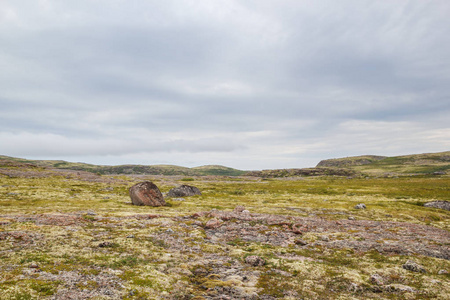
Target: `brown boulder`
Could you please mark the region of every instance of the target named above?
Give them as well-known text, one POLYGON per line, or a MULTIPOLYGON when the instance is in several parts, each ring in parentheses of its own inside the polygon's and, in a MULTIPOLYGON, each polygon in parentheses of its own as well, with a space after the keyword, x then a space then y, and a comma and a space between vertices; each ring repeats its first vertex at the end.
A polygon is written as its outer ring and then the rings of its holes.
POLYGON ((134 205, 138 205, 140 206, 144 205, 151 206, 165 206, 166 203, 162 194, 159 189, 154 183, 146 181, 147 182, 142 182, 137 184, 133 186, 129 189, 130 197, 134 205))

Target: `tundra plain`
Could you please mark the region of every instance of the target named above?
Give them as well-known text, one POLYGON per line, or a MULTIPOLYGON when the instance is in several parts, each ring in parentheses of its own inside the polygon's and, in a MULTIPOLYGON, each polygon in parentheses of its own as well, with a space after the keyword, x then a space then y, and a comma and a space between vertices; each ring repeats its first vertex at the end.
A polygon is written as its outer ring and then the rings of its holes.
POLYGON ((102 175, 83 171, 61 170, 8 160, 1 160, 0 177, 0 299, 336 299, 449 299, 450 215, 448 211, 424 206, 427 201, 450 201, 450 178, 448 174, 432 175, 421 174, 400 176, 327 176, 268 178, 254 176, 102 175), (198 187, 203 195, 183 198, 167 198, 167 207, 132 206, 127 189, 140 181, 153 181, 164 194, 177 185, 186 184, 198 187), (364 202, 366 209, 354 208, 364 202))

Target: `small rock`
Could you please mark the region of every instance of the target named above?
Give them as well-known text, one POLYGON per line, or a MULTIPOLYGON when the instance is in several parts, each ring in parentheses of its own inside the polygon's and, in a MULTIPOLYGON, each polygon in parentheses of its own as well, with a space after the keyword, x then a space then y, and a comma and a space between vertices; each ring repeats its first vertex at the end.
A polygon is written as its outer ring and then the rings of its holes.
POLYGON ((372 283, 380 286, 384 284, 384 279, 378 274, 372 274, 370 279, 372 283))
POLYGON ((197 220, 195 221, 194 221, 192 225, 197 226, 202 226, 203 224, 201 221, 197 220))
POLYGON ((353 208, 358 209, 366 209, 366 205, 363 203, 359 203, 361 204, 358 204, 353 208))
POLYGON ((242 214, 250 214, 250 211, 248 210, 244 210, 243 209, 242 214))
POLYGON ((304 246, 308 244, 307 242, 301 239, 297 239, 293 242, 298 245, 304 246))
POLYGON ((166 233, 173 234, 171 233, 175 233, 173 232, 175 231, 170 228, 166 230, 166 233))
POLYGON ((303 233, 301 229, 302 229, 302 225, 300 224, 293 224, 292 227, 292 231, 293 233, 302 235, 303 233))
POLYGON ((88 210, 87 215, 93 216, 97 215, 97 214, 91 211, 89 211, 88 210))
POLYGON ((222 224, 221 223, 218 219, 214 218, 209 220, 208 220, 205 225, 205 228, 209 229, 213 229, 218 227, 222 224))
POLYGON ((248 256, 245 258, 245 262, 253 266, 261 266, 265 265, 265 260, 258 256, 254 255, 252 256, 248 256))
POLYGON ((356 220, 355 217, 351 216, 347 218, 349 219, 347 220, 356 220))
POLYGON ((386 285, 385 290, 388 292, 392 292, 390 293, 397 292, 409 292, 414 293, 418 291, 413 288, 412 287, 400 284, 392 284, 387 286, 386 285))
POLYGON ((438 273, 439 275, 448 274, 448 271, 443 269, 439 270, 438 273))
POLYGON ((318 238, 322 241, 329 242, 330 240, 331 239, 327 236, 321 236, 318 238))
POLYGON ((102 242, 98 244, 98 247, 102 247, 100 248, 107 247, 111 247, 113 244, 110 242, 102 242))
POLYGON ((39 265, 37 263, 33 262, 27 267, 35 269, 39 268, 39 265))
POLYGON ((245 209, 245 207, 241 205, 239 205, 235 207, 233 211, 233 212, 238 213, 240 213, 244 211, 245 209))
POLYGON ((200 190, 196 187, 187 185, 181 185, 181 186, 174 188, 169 191, 167 195, 169 197, 185 197, 190 196, 201 195, 201 194, 200 190))
POLYGON ((181 201, 179 202, 184 201, 187 199, 181 198, 173 198, 170 200, 175 201, 181 201))
POLYGON ((415 272, 425 273, 427 272, 424 267, 414 262, 415 261, 408 260, 403 266, 402 264, 402 268, 407 270, 415 272))
POLYGON ((434 201, 423 204, 426 207, 430 207, 434 208, 443 209, 449 211, 450 211, 450 201, 434 201))
POLYGON ((135 238, 135 235, 131 234, 133 235, 129 235, 125 238, 135 238))

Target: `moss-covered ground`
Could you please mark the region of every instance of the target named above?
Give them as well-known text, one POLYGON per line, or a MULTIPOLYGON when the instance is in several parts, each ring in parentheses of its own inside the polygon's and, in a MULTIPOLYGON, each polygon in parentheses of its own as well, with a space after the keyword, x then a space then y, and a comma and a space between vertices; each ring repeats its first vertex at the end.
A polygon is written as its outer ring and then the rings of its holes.
POLYGON ((0 299, 322 299, 450 299, 449 271, 449 243, 450 213, 444 210, 424 207, 424 203, 434 200, 450 200, 450 180, 449 176, 351 179, 336 177, 265 179, 246 177, 116 176, 85 177, 81 174, 48 173, 44 170, 34 168, 35 175, 16 173, 0 176, 0 299), (152 180, 165 193, 180 184, 194 185, 202 191, 202 195, 180 199, 168 199, 165 207, 132 206, 127 189, 139 181, 152 180), (388 252, 371 246, 367 248, 354 246, 369 241, 378 230, 390 231, 389 240, 380 232, 378 243, 385 246, 396 240, 416 241, 415 248, 388 252), (223 217, 220 213, 231 212, 239 204, 249 211, 249 217, 223 217), (315 226, 313 230, 305 229, 295 235, 292 222, 302 222, 303 218, 315 226), (426 268, 426 273, 410 271, 401 267, 409 259, 426 268), (244 261, 250 254, 264 258, 265 265, 252 266, 244 261), (212 218, 218 218, 222 226, 208 228, 205 224, 212 218), (417 226, 417 236, 404 230, 401 224, 417 226), (276 215, 290 222, 271 222, 269 215, 276 215), (391 224, 381 229, 368 229, 369 225, 385 223, 391 224), (438 232, 440 237, 429 237, 421 232, 438 232), (357 203, 364 203, 368 209, 354 209, 357 203), (329 224, 340 224, 339 228, 331 228, 329 224), (373 235, 364 238, 365 230, 373 235), (349 240, 348 246, 339 242, 349 240), (381 223, 362 223, 376 220, 381 223))

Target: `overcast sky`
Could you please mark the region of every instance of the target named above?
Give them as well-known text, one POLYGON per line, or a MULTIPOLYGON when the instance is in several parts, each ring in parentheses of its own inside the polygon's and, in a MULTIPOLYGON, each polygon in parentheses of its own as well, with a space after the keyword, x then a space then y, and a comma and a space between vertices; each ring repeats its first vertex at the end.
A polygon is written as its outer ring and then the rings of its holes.
POLYGON ((280 0, 193 0, 165 1, 135 0, 0 0, 0 154, 33 159, 58 159, 99 164, 173 164, 190 167, 211 164, 219 164, 242 169, 257 169, 313 167, 322 159, 368 154, 397 155, 450 150, 450 0, 381 1, 365 0, 324 1, 280 0))

